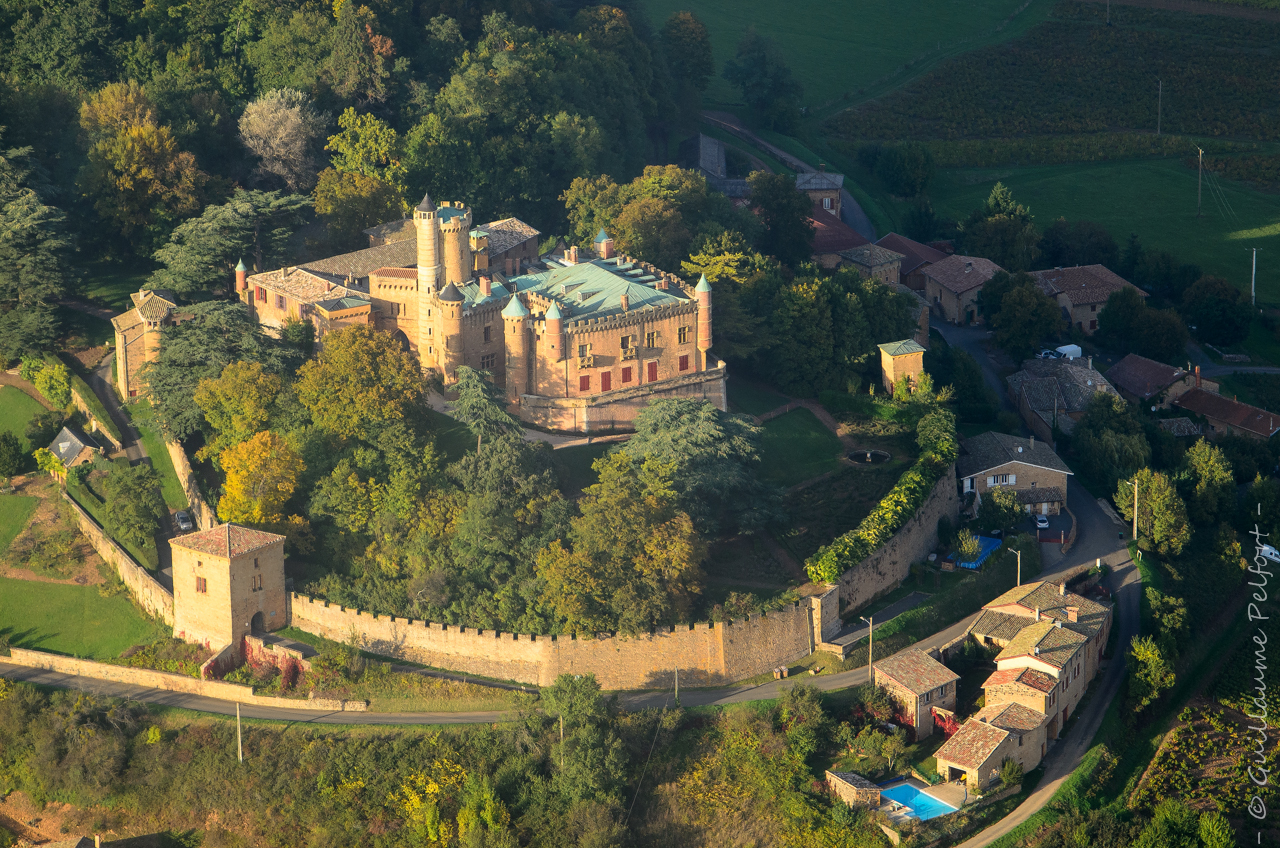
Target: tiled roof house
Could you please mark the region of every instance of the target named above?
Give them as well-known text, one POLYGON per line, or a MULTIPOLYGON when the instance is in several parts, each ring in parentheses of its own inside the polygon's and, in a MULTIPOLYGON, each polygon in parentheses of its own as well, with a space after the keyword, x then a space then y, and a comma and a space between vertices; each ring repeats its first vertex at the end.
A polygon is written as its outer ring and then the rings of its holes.
POLYGON ((1050 269, 1031 273, 1040 289, 1059 304, 1069 322, 1090 336, 1097 328, 1097 313, 1102 310, 1111 294, 1126 287, 1132 288, 1145 298, 1147 294, 1101 265, 1092 265, 1050 269))
POLYGON ((1180 396, 1194 388, 1201 388, 1216 393, 1219 387, 1219 383, 1201 378, 1199 366, 1192 371, 1174 367, 1134 354, 1129 354, 1107 370, 1106 377, 1125 399, 1146 405, 1154 405, 1160 408, 1167 408, 1180 396))
POLYGON ((898 253, 903 257, 900 262, 900 282, 923 296, 926 288, 926 271, 929 266, 946 258, 947 254, 932 247, 915 241, 895 233, 889 233, 875 242, 879 246, 898 253))
POLYGON ((1105 376, 1092 368, 1092 360, 1030 359, 1023 362, 1022 369, 1006 378, 1010 396, 1027 425, 1038 438, 1052 445, 1054 437, 1054 426, 1068 435, 1095 395, 1100 392, 1114 395, 1119 394, 1105 376))
POLYGON ((923 651, 913 648, 909 648, 886 659, 876 661, 874 668, 874 684, 885 688, 899 706, 902 720, 914 727, 918 739, 930 735, 934 728, 932 708, 954 710, 958 675, 923 651))
POLYGON ((1196 387, 1174 400, 1174 406, 1205 419, 1208 429, 1206 435, 1210 438, 1217 438, 1227 434, 1237 434, 1260 440, 1268 440, 1280 430, 1280 416, 1261 408, 1242 403, 1196 387))
POLYGON ((1047 746, 1046 731, 1047 715, 1017 703, 1001 703, 984 707, 964 723, 960 728, 935 754, 939 773, 947 780, 965 779, 974 787, 985 788, 998 781, 1004 760, 1013 760, 1021 765, 1024 773, 1034 769, 1043 757, 1047 746))
POLYGON ((982 321, 977 306, 977 297, 986 281, 1003 269, 992 261, 979 257, 953 255, 932 264, 924 272, 926 278, 925 295, 932 308, 943 318, 952 323, 974 323, 982 321))
POLYGON ((1028 439, 995 432, 987 432, 963 441, 956 466, 963 493, 975 493, 975 510, 985 494, 996 488, 1013 488, 1029 513, 1058 514, 1066 499, 1068 479, 1073 473, 1047 442, 1032 437, 1028 439))

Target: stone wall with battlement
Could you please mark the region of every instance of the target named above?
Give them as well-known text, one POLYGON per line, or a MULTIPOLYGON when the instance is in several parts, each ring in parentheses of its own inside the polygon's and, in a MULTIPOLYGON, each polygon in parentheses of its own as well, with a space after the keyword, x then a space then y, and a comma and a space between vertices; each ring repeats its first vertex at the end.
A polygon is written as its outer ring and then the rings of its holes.
POLYGON ((840 628, 835 613, 835 589, 782 608, 741 621, 684 625, 634 637, 604 633, 597 638, 556 637, 506 633, 370 614, 296 594, 292 595, 291 626, 343 643, 355 637, 364 649, 374 653, 449 670, 543 686, 553 683, 561 673, 594 674, 606 690, 660 688, 673 685, 676 669, 686 685, 718 685, 752 677, 810 654, 825 632, 840 628))
POLYGON ((839 582, 841 608, 856 610, 878 597, 898 587, 908 575, 911 563, 924 560, 937 546, 937 521, 945 515, 954 524, 958 522, 960 501, 954 467, 950 467, 942 475, 926 500, 917 511, 890 540, 861 562, 841 575, 839 582))

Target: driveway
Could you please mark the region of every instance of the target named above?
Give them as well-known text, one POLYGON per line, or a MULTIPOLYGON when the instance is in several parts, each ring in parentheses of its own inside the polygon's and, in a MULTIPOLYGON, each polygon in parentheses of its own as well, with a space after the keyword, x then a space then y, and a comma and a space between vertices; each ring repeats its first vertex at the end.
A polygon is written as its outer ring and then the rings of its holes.
POLYGON ((1006 384, 1000 377, 985 348, 985 344, 990 336, 990 332, 981 326, 964 326, 954 325, 931 314, 930 321, 930 329, 938 332, 951 347, 961 349, 970 354, 978 364, 988 385, 997 395, 1001 409, 1017 413, 1017 411, 1009 397, 1006 384))

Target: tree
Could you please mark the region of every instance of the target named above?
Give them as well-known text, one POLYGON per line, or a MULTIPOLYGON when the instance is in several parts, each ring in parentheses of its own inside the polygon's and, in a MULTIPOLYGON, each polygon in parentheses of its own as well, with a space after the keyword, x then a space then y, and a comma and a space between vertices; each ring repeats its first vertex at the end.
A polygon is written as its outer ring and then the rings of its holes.
POLYGON ((284 520, 283 507, 295 490, 299 476, 306 470, 302 460, 283 438, 270 431, 264 431, 222 453, 220 463, 226 474, 223 496, 218 503, 218 516, 224 522, 275 523, 284 520))
POLYGON ((975 561, 981 550, 981 546, 979 541, 970 530, 966 528, 959 531, 956 535, 955 540, 956 552, 960 557, 962 562, 970 562, 975 561))
POLYGON ((1007 293, 1001 300, 1001 307, 992 320, 995 342, 1017 362, 1031 354, 1043 339, 1054 337, 1062 330, 1061 310, 1057 303, 1034 286, 1020 285, 1007 293))
POLYGON ((580 504, 582 515, 572 520, 568 548, 558 540, 538 554, 537 573, 546 585, 546 598, 567 633, 588 634, 615 628, 631 634, 646 632, 660 624, 673 624, 688 619, 693 597, 701 591, 699 564, 705 556, 705 546, 694 530, 690 517, 677 509, 671 469, 651 460, 640 463, 621 452, 594 461, 600 482, 588 488, 580 504))
POLYGON ((741 417, 723 413, 702 399, 654 399, 634 418, 635 435, 618 448, 638 463, 653 460, 671 468, 678 508, 690 515, 698 532, 704 535, 713 535, 730 526, 740 530, 757 529, 780 514, 776 493, 759 482, 754 469, 759 463, 760 428, 741 417))
POLYGON ((18 18, 12 26, 13 37, 6 60, 8 70, 16 79, 27 84, 52 83, 62 89, 79 94, 98 86, 112 67, 112 53, 116 47, 112 38, 112 25, 104 8, 90 0, 46 0, 13 8, 10 14, 18 18))
POLYGON ((931 204, 927 198, 919 198, 904 215, 902 221, 903 233, 908 238, 921 242, 926 243, 933 239, 939 230, 939 220, 931 204))
POLYGON ((1188 449, 1185 460, 1194 488, 1189 497, 1190 516, 1196 525, 1209 526, 1223 518, 1235 499, 1234 491, 1235 477, 1231 466, 1221 448, 1211 444, 1202 438, 1188 449))
POLYGON ((1131 286, 1124 286, 1110 295, 1098 316, 1097 338, 1116 350, 1130 350, 1134 347, 1142 324, 1142 319, 1146 306, 1140 290, 1131 286))
POLYGON ((1132 522, 1134 514, 1134 489, 1132 483, 1137 481, 1139 543, 1166 556, 1180 554, 1191 537, 1185 506, 1168 476, 1145 467, 1130 478, 1121 480, 1114 497, 1117 507, 1126 520, 1132 522))
POLYGON ((331 248, 355 250, 367 245, 363 230, 403 217, 405 205, 403 197, 399 190, 378 178, 326 168, 320 175, 314 192, 315 210, 326 226, 331 248))
POLYGON ((905 730, 900 727, 885 738, 881 750, 881 755, 887 760, 888 766, 892 771, 894 760, 901 756, 905 751, 907 746, 905 730))
POLYGON ((37 389, 52 405, 60 409, 66 408, 71 401, 70 372, 61 362, 47 362, 35 376, 34 382, 37 389))
POLYGON ((618 245, 627 255, 634 255, 661 268, 675 268, 688 253, 691 235, 676 207, 667 200, 641 196, 624 206, 614 221, 613 232, 618 245))
POLYGON ((1175 675, 1171 665, 1160 651, 1153 638, 1149 636, 1135 638, 1131 643, 1129 658, 1129 698, 1134 712, 1141 712, 1175 684, 1175 675))
POLYGON ((715 348, 718 355, 732 361, 745 361, 762 348, 769 346, 770 335, 763 319, 751 310, 749 303, 763 299, 764 293, 777 287, 781 282, 776 264, 751 249, 741 234, 735 231, 726 231, 714 238, 706 240, 700 250, 681 263, 684 274, 691 280, 705 276, 714 291, 715 315, 715 348))
POLYGON ((140 548, 150 543, 159 528, 159 519, 169 513, 161 496, 159 476, 150 465, 143 463, 131 466, 114 466, 101 483, 106 502, 105 517, 106 528, 113 538, 126 544, 131 544, 140 548))
POLYGON ((884 148, 877 159, 876 170, 877 175, 888 187, 892 193, 902 197, 915 198, 925 191, 934 174, 935 167, 932 155, 924 145, 918 142, 906 142, 884 148))
POLYGON ((1224 345, 1236 343, 1247 335, 1254 311, 1241 290, 1220 277, 1203 276, 1186 290, 1183 296, 1181 311, 1189 323, 1194 323, 1198 337, 1214 344, 1224 345))
POLYGON ((458 397, 453 406, 455 416, 466 424, 473 434, 477 436, 477 449, 484 440, 491 440, 503 435, 522 435, 523 429, 519 421, 505 410, 505 406, 492 382, 486 378, 486 374, 466 366, 459 366, 455 374, 457 381, 454 387, 458 397))
POLYGON ((962 242, 965 250, 972 255, 983 256, 1012 271, 1027 271, 1033 268, 1039 256, 1040 233, 1035 226, 1029 209, 1015 201, 1010 190, 1001 183, 997 182, 983 207, 974 211, 960 226, 962 242))
POLYGON ((1159 310, 1147 308, 1140 314, 1140 324, 1136 347, 1138 353, 1149 358, 1165 362, 1178 362, 1184 357, 1189 335, 1186 325, 1176 311, 1172 309, 1159 310))
POLYGON ((751 188, 750 203, 764 227, 757 246, 762 253, 773 256, 784 264, 794 266, 808 259, 812 253, 813 226, 809 218, 813 207, 807 195, 797 190, 792 176, 756 171, 747 178, 751 188))
POLYGON ((64 413, 58 409, 49 411, 42 411, 31 418, 24 429, 24 435, 29 445, 49 445, 64 425, 65 417, 64 413))
POLYGON ((314 108, 309 97, 295 88, 271 89, 247 105, 239 120, 240 139, 247 149, 260 159, 259 170, 281 180, 290 192, 308 192, 316 183, 319 141, 323 135, 328 118, 314 108))
POLYGON ((1008 293, 1019 287, 1035 287, 1035 280, 1029 274, 1022 272, 1014 274, 1004 270, 999 270, 984 284, 977 297, 979 311, 984 321, 990 325, 1001 310, 1004 298, 1008 293))
POLYGON ((46 204, 40 194, 46 190, 31 159, 32 148, 9 148, 0 153, 0 359, 10 361, 22 354, 50 348, 57 337, 58 321, 54 312, 56 300, 70 293, 76 283, 76 275, 68 260, 74 244, 66 231, 66 216, 60 209, 46 204))
POLYGON ((1158 626, 1156 639, 1162 655, 1176 663, 1179 649, 1187 631, 1187 611, 1184 599, 1162 593, 1154 587, 1146 587, 1145 594, 1152 619, 1158 626))
POLYGON ((352 2, 343 2, 336 10, 336 20, 332 35, 331 46, 332 50, 325 65, 325 75, 332 85, 335 92, 344 98, 353 99, 363 106, 384 101, 388 97, 387 81, 391 74, 390 64, 396 54, 392 39, 378 33, 378 18, 368 7, 352 2))
POLYGON ((260 432, 266 430, 282 387, 282 381, 278 375, 267 373, 259 362, 233 362, 227 364, 218 377, 201 379, 194 394, 195 402, 214 431, 214 436, 196 453, 197 459, 218 461, 223 452, 244 442, 260 432))
MULTIPOLYGON (((1136 840, 1132 844, 1133 848, 1202 848, 1199 833, 1200 818, 1195 810, 1177 798, 1166 798, 1157 805, 1153 817, 1136 840)), ((1237 844, 1233 838, 1230 845, 1237 844)))
POLYGON ((404 187, 405 167, 399 157, 399 140, 395 129, 374 115, 357 113, 355 109, 347 108, 337 120, 342 132, 329 137, 325 150, 332 152, 333 166, 340 172, 359 175, 379 180, 403 193, 404 187))
POLYGON ((1002 787, 1007 789, 1021 784, 1024 776, 1022 765, 1012 758, 1006 758, 1001 762, 1000 777, 1002 787))
POLYGON ((984 529, 990 531, 1009 529, 1024 517, 1026 513, 1013 489, 1002 487, 998 487, 988 491, 982 499, 977 517, 979 525, 984 529))
POLYGON ((1234 830, 1227 819, 1219 811, 1201 813, 1199 821, 1199 839, 1203 848, 1236 848, 1237 842, 1234 830))
POLYGON ((251 260, 255 273, 281 267, 286 263, 290 250, 289 241, 304 222, 305 211, 312 203, 302 195, 238 189, 226 204, 206 206, 200 216, 180 224, 153 257, 165 267, 153 273, 150 282, 153 287, 170 289, 179 294, 189 296, 219 288, 229 288, 236 264, 246 257, 251 260))
POLYGON ((21 444, 15 433, 7 432, 0 432, 0 476, 6 483, 21 470, 25 459, 21 444))
POLYGON ((1041 263, 1048 267, 1061 267, 1100 264, 1110 269, 1119 268, 1119 249, 1113 237, 1102 225, 1086 220, 1068 222, 1060 216, 1044 232, 1040 246, 1042 252, 1041 263))
POLYGON ((704 24, 691 12, 679 11, 669 16, 662 26, 660 33, 670 73, 679 93, 677 98, 681 111, 687 122, 695 121, 702 94, 705 90, 715 69, 709 34, 704 24))
POLYGON ((342 437, 357 437, 386 424, 404 420, 425 397, 425 387, 417 361, 389 334, 364 325, 358 325, 328 334, 319 358, 307 362, 299 369, 296 390, 298 398, 311 413, 315 423, 323 429, 342 437))
POLYGON ((1098 392, 1094 395, 1080 420, 1075 423, 1070 439, 1071 452, 1078 458, 1080 470, 1110 490, 1119 478, 1130 474, 1146 465, 1150 457, 1151 449, 1143 433, 1142 426, 1120 396, 1098 392))
POLYGON ((58 456, 47 449, 42 447, 36 449, 33 453, 37 466, 40 470, 55 476, 62 476, 67 472, 64 464, 58 456))
POLYGON ((738 46, 735 58, 726 62, 722 74, 724 78, 739 89, 755 121, 762 127, 780 132, 786 132, 793 128, 799 117, 798 103, 803 93, 802 86, 795 79, 774 42, 758 34, 753 26, 749 26, 738 46))

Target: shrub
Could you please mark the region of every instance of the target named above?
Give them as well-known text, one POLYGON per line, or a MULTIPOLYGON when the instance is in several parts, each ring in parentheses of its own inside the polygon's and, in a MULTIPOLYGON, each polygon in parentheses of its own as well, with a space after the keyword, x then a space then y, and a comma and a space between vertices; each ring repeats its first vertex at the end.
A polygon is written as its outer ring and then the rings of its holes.
POLYGON ((34 383, 37 389, 51 404, 60 409, 67 407, 71 401, 70 376, 69 372, 65 365, 57 362, 50 362, 35 375, 34 383))
POLYGON ((1000 778, 1002 787, 1007 788, 1020 784, 1023 779, 1023 768, 1019 763, 1007 757, 1002 763, 1000 773, 1000 778))

